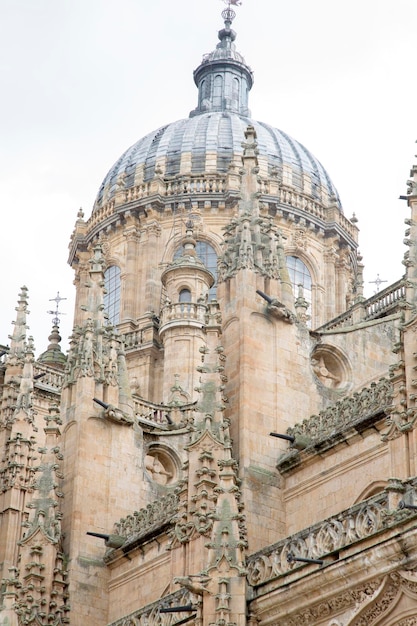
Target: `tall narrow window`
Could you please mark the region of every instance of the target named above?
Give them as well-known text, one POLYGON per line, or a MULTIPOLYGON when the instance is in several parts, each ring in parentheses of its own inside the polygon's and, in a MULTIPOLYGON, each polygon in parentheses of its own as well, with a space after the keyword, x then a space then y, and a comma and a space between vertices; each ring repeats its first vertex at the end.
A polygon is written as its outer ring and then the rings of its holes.
POLYGON ((232 104, 233 110, 238 110, 240 90, 240 86, 239 79, 235 78, 234 77, 233 81, 232 104))
POLYGON ((109 318, 110 323, 114 325, 119 322, 120 314, 120 295, 121 289, 120 268, 116 266, 110 266, 105 272, 105 287, 106 293, 104 297, 104 308, 109 318))
POLYGON ((223 81, 222 77, 219 75, 217 75, 214 80, 213 99, 213 108, 216 110, 220 109, 222 104, 222 99, 223 81))
POLYGON ((306 313, 311 316, 312 314, 311 308, 312 302, 312 284, 311 275, 306 265, 297 257, 287 255, 286 260, 287 267, 292 285, 295 299, 298 297, 298 286, 302 284, 304 297, 310 306, 306 313))

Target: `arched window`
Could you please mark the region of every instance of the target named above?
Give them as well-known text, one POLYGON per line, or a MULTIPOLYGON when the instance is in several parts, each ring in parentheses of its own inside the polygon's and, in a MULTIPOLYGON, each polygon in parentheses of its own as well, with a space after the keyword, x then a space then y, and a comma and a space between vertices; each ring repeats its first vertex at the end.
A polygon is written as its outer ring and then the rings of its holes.
POLYGON ((233 88, 232 95, 233 107, 237 109, 239 102, 240 86, 239 79, 234 77, 233 82, 233 88))
POLYGON ((304 298, 310 304, 307 314, 311 316, 312 314, 311 308, 312 302, 312 284, 311 275, 306 265, 298 257, 292 256, 286 256, 286 262, 290 280, 292 284, 295 299, 297 298, 299 285, 302 285, 304 298))
POLYGON ((221 108, 222 102, 223 81, 222 76, 218 75, 217 75, 214 80, 213 97, 213 109, 217 109, 221 108))
MULTIPOLYGON (((204 241, 196 241, 196 252, 198 257, 203 263, 208 270, 213 274, 215 281, 212 287, 209 291, 208 296, 210 300, 216 299, 217 279, 217 255, 215 249, 208 243, 204 241)), ((183 245, 175 251, 174 258, 175 259, 179 257, 183 254, 183 245)))
POLYGON ((106 292, 104 296, 104 308, 109 318, 110 323, 114 325, 119 322, 120 314, 120 295, 121 289, 120 268, 116 266, 110 266, 105 272, 105 288, 106 292))
POLYGON ((179 294, 179 302, 187 302, 187 303, 191 302, 191 293, 189 289, 182 289, 179 294))

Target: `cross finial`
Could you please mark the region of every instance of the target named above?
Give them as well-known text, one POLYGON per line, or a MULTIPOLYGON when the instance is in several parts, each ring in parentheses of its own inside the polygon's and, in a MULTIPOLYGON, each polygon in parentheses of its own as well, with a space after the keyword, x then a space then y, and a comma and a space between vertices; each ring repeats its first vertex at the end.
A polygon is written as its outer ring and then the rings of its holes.
POLYGON ((54 311, 47 311, 47 313, 55 316, 52 321, 54 326, 59 326, 60 321, 59 317, 66 314, 59 311, 59 306, 60 302, 66 300, 66 298, 61 298, 58 290, 56 297, 52 299, 49 299, 49 301, 53 301, 57 304, 54 311))
POLYGON ((369 283, 377 285, 376 286, 376 292, 378 293, 381 284, 389 281, 380 279, 379 272, 376 279, 372 281, 369 281, 369 283))

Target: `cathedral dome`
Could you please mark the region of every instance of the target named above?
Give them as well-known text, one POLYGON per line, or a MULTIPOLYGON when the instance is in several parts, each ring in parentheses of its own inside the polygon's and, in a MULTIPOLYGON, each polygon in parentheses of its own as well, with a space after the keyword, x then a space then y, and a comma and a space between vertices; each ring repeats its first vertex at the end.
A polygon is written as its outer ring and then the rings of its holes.
POLYGON ((168 177, 195 175, 212 172, 226 172, 232 164, 240 166, 243 149, 244 132, 249 124, 256 129, 260 165, 265 171, 266 176, 276 173, 279 179, 299 193, 307 192, 317 201, 327 204, 332 197, 341 209, 336 189, 323 166, 304 146, 284 132, 269 125, 231 111, 217 111, 204 113, 166 125, 150 133, 138 141, 123 154, 108 172, 101 186, 95 206, 99 207, 111 200, 121 185, 126 190, 139 184, 148 182, 158 175, 168 177))
POLYGON ((198 90, 198 104, 189 117, 163 126, 140 139, 123 154, 108 172, 100 188, 94 207, 96 213, 118 195, 117 204, 129 203, 132 199, 146 193, 146 186, 158 177, 168 182, 173 179, 193 178, 188 190, 199 184, 198 178, 208 174, 225 174, 233 167, 238 171, 242 162, 244 133, 247 126, 253 126, 256 130, 260 176, 266 179, 273 177, 289 192, 304 196, 302 203, 310 199, 324 207, 335 206, 341 211, 341 205, 337 192, 326 171, 319 161, 301 144, 282 131, 262 122, 252 120, 248 105, 248 95, 253 83, 253 73, 241 54, 237 52, 234 42, 236 35, 231 26, 235 13, 230 7, 223 12, 224 28, 218 32, 219 42, 213 52, 204 55, 201 63, 194 72, 194 80, 198 90))

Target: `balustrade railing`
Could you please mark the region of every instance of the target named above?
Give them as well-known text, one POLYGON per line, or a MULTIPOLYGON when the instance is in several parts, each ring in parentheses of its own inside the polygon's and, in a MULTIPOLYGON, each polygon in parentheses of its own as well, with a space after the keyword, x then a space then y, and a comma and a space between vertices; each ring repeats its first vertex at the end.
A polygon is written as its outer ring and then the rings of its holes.
POLYGON ((183 427, 192 422, 192 420, 195 408, 195 403, 183 405, 159 404, 150 402, 143 399, 140 399, 133 397, 135 414, 140 418, 143 418, 157 425, 175 425, 179 427, 183 427))
POLYGON ((351 326, 354 322, 353 310, 355 307, 363 309, 357 321, 368 321, 392 313, 396 312, 403 302, 405 302, 406 292, 406 288, 404 280, 400 280, 366 300, 356 305, 352 308, 321 326, 317 331, 328 331, 343 327, 351 326))
POLYGON ((226 190, 226 177, 212 176, 214 177, 206 177, 202 176, 200 177, 194 177, 178 179, 166 182, 165 185, 165 194, 168 196, 174 195, 208 193, 224 193, 226 190))
POLYGON ((160 328, 163 329, 164 325, 177 320, 180 321, 190 320, 197 321, 203 325, 205 322, 205 316, 207 309, 206 304, 201 304, 189 302, 181 302, 177 303, 173 303, 165 305, 161 312, 160 322, 161 322, 160 328))
POLYGON ((52 371, 48 369, 41 366, 35 366, 34 370, 35 380, 35 387, 41 388, 46 387, 59 393, 62 389, 65 374, 60 372, 52 371))
POLYGON ((401 280, 373 296, 364 302, 365 312, 365 319, 371 319, 380 315, 396 307, 400 301, 404 301, 406 294, 406 288, 404 280, 401 280))

